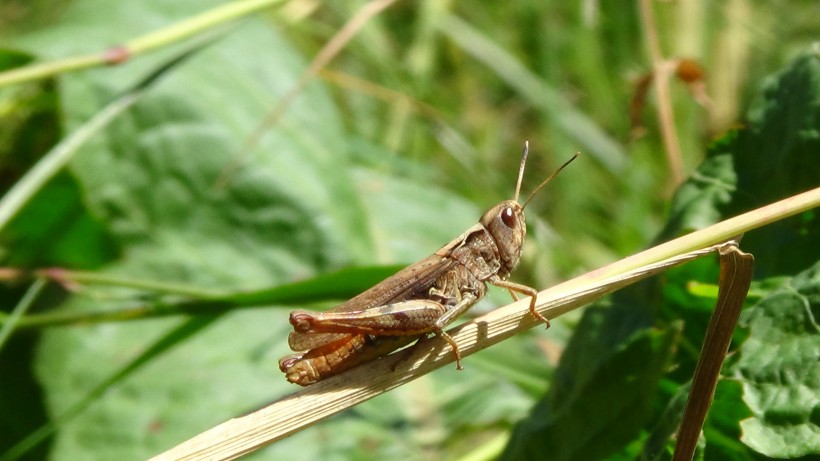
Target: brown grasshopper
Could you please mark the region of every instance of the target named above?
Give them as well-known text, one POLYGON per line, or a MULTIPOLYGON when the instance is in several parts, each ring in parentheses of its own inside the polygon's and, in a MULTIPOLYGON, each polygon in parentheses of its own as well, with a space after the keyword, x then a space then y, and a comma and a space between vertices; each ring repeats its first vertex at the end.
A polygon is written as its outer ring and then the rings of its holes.
POLYGON ((294 311, 289 315, 294 331, 289 334, 289 347, 299 353, 283 357, 278 364, 290 382, 306 386, 387 354, 433 332, 448 342, 455 356, 458 370, 462 369, 460 352, 454 340, 444 331, 445 327, 485 296, 488 283, 507 289, 516 301, 518 293, 531 297, 529 312, 549 327, 549 320, 535 310, 537 290, 530 287, 505 280, 519 260, 526 232, 524 209, 537 192, 579 155, 574 156, 538 186, 521 206, 518 199, 528 153, 528 143, 525 142, 513 200, 504 201, 487 211, 477 224, 427 258, 409 266, 350 300, 322 313, 294 311))

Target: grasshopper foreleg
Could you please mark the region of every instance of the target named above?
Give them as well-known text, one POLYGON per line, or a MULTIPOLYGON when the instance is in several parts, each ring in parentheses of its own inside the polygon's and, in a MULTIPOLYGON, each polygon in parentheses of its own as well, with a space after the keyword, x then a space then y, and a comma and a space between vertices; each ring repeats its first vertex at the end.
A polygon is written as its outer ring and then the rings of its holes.
POLYGON ((489 280, 488 282, 498 287, 507 289, 511 294, 514 300, 518 300, 517 296, 513 293, 519 293, 531 297, 529 309, 531 315, 536 319, 545 323, 547 328, 551 327, 549 319, 548 319, 536 310, 537 290, 534 289, 525 285, 507 281, 499 278, 489 280))

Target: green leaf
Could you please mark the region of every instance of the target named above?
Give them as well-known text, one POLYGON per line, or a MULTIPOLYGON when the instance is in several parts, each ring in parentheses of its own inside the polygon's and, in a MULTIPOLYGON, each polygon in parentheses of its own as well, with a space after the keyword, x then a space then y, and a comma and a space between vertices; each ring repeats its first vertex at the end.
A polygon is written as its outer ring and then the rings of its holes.
MULTIPOLYGON (((820 55, 813 49, 796 59, 781 73, 769 79, 763 86, 762 93, 749 113, 749 127, 739 137, 736 148, 742 154, 736 160, 739 193, 731 206, 722 211, 726 217, 820 186, 820 73, 820 55)), ((818 256, 804 250, 808 248, 820 248, 820 218, 814 211, 794 218, 777 222, 749 234, 743 241, 744 250, 753 253, 756 259, 766 263, 756 268, 756 277, 784 274, 793 274, 812 264, 818 256)))
MULTIPOLYGON (((815 52, 810 51, 797 58, 783 72, 768 79, 748 116, 748 125, 730 132, 710 146, 707 157, 688 181, 679 188, 672 203, 670 219, 659 240, 665 240, 817 186, 820 182, 820 164, 817 160, 820 143, 820 60, 815 52)), ((743 236, 741 247, 756 257, 756 285, 764 295, 771 292, 779 275, 796 273, 816 261, 817 256, 806 248, 820 248, 820 221, 813 211, 800 216, 768 225, 743 236)), ((662 311, 668 319, 683 318, 687 323, 683 345, 690 345, 678 359, 679 369, 671 376, 683 384, 688 381, 711 309, 703 309, 714 302, 706 298, 700 299, 682 289, 690 281, 714 284, 716 267, 713 261, 704 260, 669 272, 667 276, 666 301, 662 311)), ((743 400, 731 394, 718 394, 704 431, 707 457, 749 459, 755 455, 748 448, 737 444, 740 430, 732 418, 714 419, 717 413, 732 407, 735 418, 740 419, 746 410, 747 396, 743 400)), ((768 358, 777 353, 763 329, 736 332, 734 344, 761 344, 759 353, 768 358)), ((809 359, 804 357, 803 366, 811 368, 809 359)), ((817 341, 809 335, 802 340, 817 341)), ((750 436, 744 425, 744 437, 750 436)), ((800 399, 793 395, 785 399, 800 399)))
MULTIPOLYGON (((662 241, 735 215, 753 208, 817 186, 820 173, 816 159, 820 148, 817 127, 820 114, 817 55, 810 52, 802 56, 780 75, 769 82, 757 106, 764 108, 750 112, 750 123, 746 128, 733 131, 711 145, 708 156, 686 183, 680 187, 671 206, 669 221, 658 240, 662 241), (773 145, 773 139, 788 139, 789 143, 773 145), (772 170, 772 157, 783 167, 772 170), (773 149, 771 156, 764 149, 773 149)), ((649 281, 616 294, 616 305, 631 305, 633 310, 621 309, 619 319, 609 318, 610 329, 636 322, 685 320, 686 324, 681 352, 676 359, 678 367, 666 376, 673 382, 684 386, 690 379, 714 300, 695 297, 684 288, 690 280, 713 284, 717 279, 717 266, 713 260, 705 259, 669 272, 662 282, 649 281), (646 319, 656 305, 662 314, 659 319, 646 319), (658 296, 658 287, 663 290, 663 297, 658 296)), ((812 212, 802 216, 757 230, 744 238, 741 248, 754 254, 761 268, 757 275, 764 277, 796 270, 798 263, 816 259, 816 255, 805 248, 820 248, 820 223, 812 212)), ((533 419, 548 428, 541 432, 532 429, 532 421, 512 439, 507 453, 518 455, 526 453, 534 454, 544 439, 569 450, 586 446, 574 440, 572 434, 553 435, 552 419, 556 411, 542 401, 533 419)), ((754 455, 737 442, 739 428, 719 419, 707 428, 703 452, 709 460, 709 454, 733 452, 736 459, 749 459, 754 455)), ((563 389, 561 376, 568 370, 578 369, 577 374, 594 373, 597 367, 576 356, 566 357, 572 349, 567 350, 549 394, 563 403, 575 401, 571 396, 579 389, 563 389)), ((605 352, 624 345, 617 341, 612 341, 585 323, 591 312, 586 312, 571 345, 586 343, 585 347, 606 357, 605 352)), ((606 426, 613 431, 607 438, 611 454, 620 449, 619 457, 629 450, 628 444, 638 439, 642 423, 619 421, 606 426), (621 439, 621 447, 613 439, 621 439)), ((738 393, 722 393, 717 412, 731 407, 733 415, 743 415, 746 407, 738 393)), ((676 393, 666 389, 652 394, 645 392, 645 399, 655 399, 654 406, 664 406, 676 393)), ((604 453, 584 453, 579 459, 603 457, 604 453)), ((616 389, 609 395, 620 395, 621 389, 616 389)), ((555 456, 573 456, 559 451, 555 456)), ((659 323, 659 328, 669 328, 663 323, 659 323)), ((572 415, 584 414, 575 409, 572 415)), ((813 362, 803 360, 804 367, 813 362)), ((675 426, 670 420, 666 428, 675 426)), ((604 378, 617 383, 614 377, 604 378)))
POLYGON ((669 218, 659 240, 668 240, 688 232, 705 227, 721 220, 721 208, 730 202, 737 188, 737 174, 732 153, 734 149, 730 146, 737 140, 738 133, 734 130, 710 146, 707 156, 688 180, 677 189, 671 207, 669 218))
MULTIPOLYGON (((481 216, 474 207, 440 188, 358 168, 350 154, 341 119, 322 85, 309 85, 251 153, 240 152, 243 142, 282 94, 293 85, 307 64, 287 42, 261 20, 252 20, 175 69, 97 139, 80 151, 69 167, 86 213, 104 226, 105 234, 121 251, 99 271, 103 274, 236 292, 281 285, 349 264, 414 261, 444 244, 481 216), (238 159, 240 166, 224 188, 215 187, 224 172, 238 159), (430 220, 430 206, 435 206, 435 220, 430 220)), ((134 361, 181 324, 176 318, 47 331, 41 336, 34 365, 51 420, 59 422, 51 453, 52 459, 100 459, 147 458, 200 431, 293 390, 278 370, 276 360, 287 353, 287 311, 254 310, 225 314, 210 326, 134 368, 134 361), (104 393, 88 393, 105 385, 104 393), (115 370, 135 370, 123 375, 115 370)), ((110 24, 147 25, 162 9, 200 11, 200 2, 140 2, 140 6, 82 0, 73 3, 65 17, 83 20, 60 23, 22 41, 41 44, 43 54, 69 54, 123 38, 110 24), (85 24, 88 35, 76 36, 76 24, 85 24), (134 8, 146 8, 147 15, 135 13, 134 8), (80 14, 93 6, 93 15, 80 14)), ((122 68, 100 69, 61 77, 64 114, 69 131, 91 117, 110 99, 166 58, 162 52, 122 68)), ((143 293, 116 287, 89 289, 57 306, 61 312, 79 313, 144 304, 143 293)), ((350 270, 339 278, 325 277, 316 293, 339 293, 363 284, 350 270)), ((51 240, 59 245, 65 237, 52 226, 36 236, 36 243, 51 240)), ((241 296, 268 295, 281 301, 293 298, 293 290, 263 290, 241 296)), ((298 436, 278 445, 278 450, 301 453, 298 436)), ((48 205, 39 194, 24 212, 48 205)), ((383 149, 369 144, 370 153, 386 158, 383 149)), ((499 413, 524 412, 521 403, 499 413)), ((92 232, 90 247, 105 248, 92 232)), ((303 294, 312 287, 298 284, 294 290, 303 294)), ((99 261, 113 256, 92 251, 99 261)))
POLYGON ((322 274, 307 280, 254 291, 242 292, 225 297, 225 301, 235 304, 247 306, 271 304, 285 304, 298 303, 302 304, 321 301, 344 300, 354 296, 397 272, 405 266, 394 266, 348 267, 332 273, 322 274))
POLYGON ((13 248, 14 252, 9 252, 6 264, 31 268, 63 265, 78 269, 94 269, 114 259, 119 252, 119 248, 100 221, 88 212, 82 202, 81 194, 75 179, 68 174, 62 173, 53 178, 34 198, 11 223, 0 239, 0 244, 4 248, 13 248), (57 234, 61 238, 53 238, 57 234))
POLYGON ((2 455, 2 459, 15 459, 29 453, 50 436, 63 425, 84 411, 95 402, 115 384, 127 378, 133 373, 150 361, 202 329, 210 325, 217 317, 213 316, 200 316, 183 323, 178 328, 172 329, 163 337, 159 338, 143 352, 99 383, 84 396, 65 409, 62 413, 48 423, 33 431, 2 455))
POLYGON ((790 458, 820 453, 820 422, 816 419, 820 411, 820 327, 817 322, 820 306, 820 262, 799 274, 744 313, 743 321, 750 330, 750 335, 741 348, 736 370, 744 378, 743 398, 755 416, 741 422, 744 442, 755 450, 768 456, 779 458, 790 458))
POLYGON ((602 459, 618 450, 637 436, 651 409, 651 397, 656 391, 659 379, 668 367, 680 330, 672 327, 664 331, 637 327, 628 309, 621 305, 607 309, 590 307, 577 328, 588 335, 602 339, 595 343, 576 335, 565 351, 549 392, 536 406, 529 417, 517 426, 502 458, 506 460, 535 459, 547 452, 553 460, 579 460, 602 459))
POLYGON ((707 443, 705 453, 705 460, 718 459, 745 461, 749 461, 757 458, 753 451, 744 446, 740 440, 741 431, 740 421, 752 415, 749 409, 742 399, 743 387, 741 382, 732 378, 723 378, 718 382, 711 408, 703 429, 703 433, 707 443))
MULTIPOLYGON (((366 219, 355 213, 359 202, 345 165, 344 144, 337 119, 321 89, 309 89, 284 120, 285 129, 276 130, 222 192, 213 186, 267 107, 259 101, 274 101, 304 67, 289 47, 270 30, 252 23, 180 67, 96 142, 79 153, 71 168, 79 184, 83 200, 123 249, 121 259, 105 268, 111 274, 226 288, 255 288, 306 275, 353 259, 347 248, 363 259, 367 245, 366 219), (258 59, 278 64, 255 70, 258 59), (255 54, 231 53, 235 49, 259 49, 255 54), (349 203, 346 207, 335 207, 337 201, 349 203)), ((75 330, 55 330, 45 334, 40 344, 37 371, 52 418, 60 420, 88 396, 89 389, 106 381, 111 388, 69 424, 62 424, 54 443, 54 457, 72 459, 147 457, 200 430, 270 399, 270 383, 287 386, 276 368, 276 357, 285 353, 283 339, 288 322, 259 311, 227 319, 162 357, 154 357, 151 365, 130 376, 108 377, 178 322, 168 320, 75 330), (204 403, 228 389, 243 389, 209 404, 204 403)), ((64 78, 64 101, 70 128, 90 117, 141 71, 131 68, 127 72, 102 70, 64 78)), ((60 308, 77 311, 134 302, 117 289, 100 291, 102 303, 80 296, 60 308)), ((134 23, 136 17, 116 19, 119 5, 111 4, 94 12, 100 23, 134 23)), ((66 43, 58 26, 45 31, 57 43, 66 43)), ((63 241, 64 235, 49 233, 38 239, 63 241)), ((68 22, 64 36, 75 37, 68 22)), ((44 200, 38 196, 32 211, 44 200)))
MULTIPOLYGON (((110 259, 115 253, 112 243, 104 234, 104 227, 84 210, 77 184, 69 174, 61 173, 54 178, 38 193, 39 197, 9 224, 0 237, 0 256, 8 266, 44 266, 66 263, 78 268, 93 268, 110 259), (60 239, 52 238, 56 234, 62 235, 60 239)), ((43 156, 60 137, 59 89, 52 79, 13 87, 0 89, 0 151, 0 187, 4 191, 11 187, 10 180, 18 178, 43 156)), ((25 64, 34 59, 32 55, 0 49, 0 70, 25 64)))
MULTIPOLYGON (((711 145, 706 158, 685 184, 679 188, 672 203, 670 219, 659 240, 664 240, 816 187, 820 186, 820 87, 820 58, 815 50, 810 50, 793 61, 783 72, 767 80, 749 112, 746 126, 731 132, 711 145)), ((814 211, 796 217, 770 224, 745 236, 742 243, 744 251, 754 254, 759 263, 756 267, 756 278, 793 273, 806 267, 817 258, 804 248, 820 248, 820 220, 814 211)))

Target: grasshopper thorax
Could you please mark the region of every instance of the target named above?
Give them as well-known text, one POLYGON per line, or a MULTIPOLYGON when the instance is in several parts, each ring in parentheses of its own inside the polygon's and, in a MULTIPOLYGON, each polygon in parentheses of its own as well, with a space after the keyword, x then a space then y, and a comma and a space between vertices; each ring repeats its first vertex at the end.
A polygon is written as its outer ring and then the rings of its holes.
POLYGON ((526 224, 523 208, 516 200, 507 200, 495 206, 486 212, 480 220, 480 224, 487 230, 495 242, 502 267, 498 275, 503 278, 511 272, 517 263, 521 254, 522 248, 526 233, 526 224))

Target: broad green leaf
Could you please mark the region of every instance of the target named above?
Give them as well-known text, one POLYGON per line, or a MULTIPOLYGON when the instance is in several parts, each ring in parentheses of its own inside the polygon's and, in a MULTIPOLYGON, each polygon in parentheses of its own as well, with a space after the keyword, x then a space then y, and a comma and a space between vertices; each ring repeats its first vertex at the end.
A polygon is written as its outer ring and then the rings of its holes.
MULTIPOLYGON (((694 174, 677 192, 670 210, 670 218, 659 240, 665 240, 818 185, 817 154, 820 150, 816 133, 820 90, 817 84, 817 55, 807 52, 779 77, 768 84, 758 105, 766 109, 751 111, 749 126, 730 133, 712 145, 708 156, 694 174), (778 158, 783 167, 771 172, 771 157, 778 158), (772 146, 771 139, 791 139, 784 146, 772 146), (770 156, 762 148, 777 149, 770 156), (754 186, 766 181, 767 187, 754 186), (763 176, 773 174, 771 182, 763 176)), ((706 259, 672 271, 660 282, 649 281, 618 293, 615 300, 627 298, 633 309, 620 309, 620 324, 610 318, 610 328, 641 320, 641 313, 659 309, 666 323, 681 319, 686 321, 685 338, 677 362, 678 366, 667 378, 681 386, 690 380, 714 300, 693 296, 684 289, 688 282, 714 283, 717 279, 717 267, 713 260, 706 259), (659 297, 658 288, 663 290, 664 298, 659 297)), ((512 457, 547 449, 542 440, 549 440, 569 450, 586 446, 574 439, 578 435, 560 432, 568 425, 551 422, 558 411, 549 406, 556 398, 560 403, 573 402, 573 392, 583 392, 583 386, 571 389, 561 388, 563 374, 584 376, 595 372, 596 365, 570 354, 571 346, 586 343, 584 348, 605 352, 623 346, 623 337, 614 342, 585 323, 593 311, 587 311, 556 374, 556 382, 530 419, 511 441, 507 453, 512 457)), ((743 239, 742 249, 754 253, 765 276, 793 269, 796 261, 817 258, 805 249, 820 247, 818 222, 812 213, 791 220, 791 225, 783 223, 752 232, 743 239), (782 243, 783 247, 771 245, 775 241, 782 243)), ((728 442, 738 438, 738 427, 724 421, 707 427, 703 454, 734 452, 737 459, 749 459, 753 455, 741 444, 728 442)), ((620 420, 606 427, 615 431, 607 435, 610 455, 618 459, 626 453, 630 442, 639 439, 642 422, 620 420), (619 447, 614 439, 620 439, 624 448, 619 447)), ((738 393, 721 395, 720 408, 731 408, 735 415, 744 414, 745 406, 738 393)), ((645 393, 643 397, 664 406, 675 393, 671 388, 653 394, 645 393)), ((606 454, 584 452, 578 459, 598 459, 606 454)), ((573 454, 558 453, 570 460, 573 454)), ((579 418, 577 409, 569 418, 579 418)), ((660 323, 659 328, 669 328, 669 324, 660 323)), ((592 401, 593 393, 582 400, 592 401)), ((622 395, 614 389, 610 395, 622 395)), ((611 376, 608 381, 618 383, 611 376)))
MULTIPOLYGON (((820 56, 812 50, 798 57, 783 72, 767 80, 748 115, 746 125, 731 132, 711 145, 707 157, 685 184, 679 188, 672 203, 670 219, 662 235, 661 241, 804 191, 820 186, 820 128, 820 56)), ((803 249, 820 247, 820 219, 812 212, 768 225, 745 236, 742 243, 744 251, 754 254, 757 260, 756 273, 757 278, 790 273, 805 267, 816 259, 816 255, 803 249)))
MULTIPOLYGON (((386 178, 352 163, 339 117, 320 84, 310 84, 252 153, 239 152, 245 139, 306 66, 304 61, 269 26, 250 20, 171 73, 103 135, 79 153, 71 168, 84 204, 122 250, 115 261, 103 268, 103 273, 229 291, 274 286, 356 262, 409 262, 430 253, 475 222, 481 212, 436 187, 386 178), (237 157, 243 162, 222 190, 214 185, 237 157)), ((276 360, 286 353, 287 312, 255 310, 227 314, 205 330, 157 356, 124 379, 116 380, 78 416, 61 426, 53 442, 51 459, 137 459, 156 454, 211 426, 296 389, 278 371, 276 360)), ((45 332, 39 345, 36 369, 52 419, 61 417, 119 369, 129 369, 133 360, 179 325, 180 320, 164 319, 45 332)), ((142 3, 146 16, 122 5, 78 0, 66 14, 66 18, 84 17, 37 33, 19 42, 53 47, 42 54, 69 54, 128 36, 109 27, 119 16, 134 32, 137 16, 149 23, 164 7, 162 2, 142 3), (86 25, 89 34, 75 38, 75 25, 86 25), (80 14, 94 6, 93 18, 80 14)), ((61 79, 67 129, 83 122, 161 57, 149 56, 134 66, 91 71, 61 79)), ((130 289, 94 289, 91 297, 75 297, 58 308, 74 312, 132 305, 140 294, 130 289)), ((334 447, 319 430, 278 444, 272 450, 292 457, 302 452, 300 440, 312 439, 320 452, 334 447)), ((523 414, 524 404, 505 404, 497 415, 523 414)), ((187 2, 189 14, 202 8, 197 2, 187 2)), ((370 146, 371 153, 386 158, 384 150, 370 146)), ((347 425, 341 421, 328 423, 328 429, 347 425)), ((362 427, 373 429, 373 423, 361 420, 362 427)), ((168 17, 179 14, 177 2, 168 17)), ((65 237, 51 233, 41 239, 65 237)), ((44 205, 39 196, 33 206, 44 205)))
POLYGON ((736 371, 743 379, 743 398, 753 413, 753 417, 742 421, 743 441, 757 452, 776 458, 791 458, 820 453, 820 425, 816 419, 820 406, 820 326, 817 321, 820 305, 820 262, 799 274, 744 313, 743 321, 750 330, 750 336, 740 348, 740 358, 736 365, 736 371))
POLYGON ((707 157, 685 183, 678 188, 671 206, 670 215, 661 238, 667 240, 683 233, 702 228, 720 221, 722 215, 720 210, 731 201, 737 187, 737 174, 731 148, 733 141, 737 139, 738 132, 731 132, 711 145, 707 157))
POLYGON ((67 266, 77 269, 94 269, 116 257, 119 249, 115 240, 111 238, 103 224, 84 207, 78 185, 74 178, 67 174, 61 173, 51 180, 13 220, 0 238, 0 251, 7 252, 7 265, 36 268, 60 265, 67 266))
POLYGON ((610 308, 589 308, 578 327, 579 331, 602 339, 597 343, 574 337, 564 354, 548 393, 536 406, 529 417, 517 426, 502 458, 506 460, 534 459, 547 452, 553 460, 579 460, 602 459, 613 453, 637 436, 651 409, 651 397, 655 392, 660 378, 668 366, 680 331, 672 328, 662 331, 641 327, 623 304, 610 308))
POLYGON ((743 385, 738 380, 731 378, 723 378, 718 383, 713 402, 703 430, 704 437, 708 442, 704 451, 706 460, 715 459, 721 459, 743 461, 748 461, 756 459, 756 455, 745 447, 740 440, 741 430, 740 421, 751 415, 749 409, 742 399, 743 385))
MULTIPOLYGON (((817 128, 820 117, 820 62, 816 54, 809 52, 799 57, 784 71, 768 80, 748 117, 748 125, 732 131, 712 144, 707 157, 692 176, 677 192, 671 208, 671 216, 660 240, 667 239, 820 185, 817 155, 820 150, 817 128)), ((740 247, 756 257, 755 277, 763 294, 771 292, 775 275, 792 273, 817 259, 816 255, 805 249, 820 247, 820 224, 814 212, 770 225, 744 235, 740 247)), ((664 289, 666 300, 662 312, 668 318, 686 319, 685 344, 692 344, 688 353, 686 347, 678 359, 679 369, 670 377, 686 383, 690 378, 714 301, 688 292, 685 287, 688 282, 714 283, 717 279, 715 261, 705 260, 669 271, 664 289)), ((705 427, 706 454, 731 453, 740 460, 755 456, 745 447, 738 445, 739 429, 725 418, 721 423, 705 427)), ((743 331, 742 326, 735 336, 735 345, 747 341, 768 343, 765 338, 757 337, 762 330, 743 331)), ((738 393, 733 404, 731 394, 723 394, 720 405, 736 409, 735 415, 743 414, 746 405, 738 393)), ((709 421, 721 410, 713 407, 709 421)))
MULTIPOLYGON (((76 182, 68 174, 61 174, 40 191, 37 200, 24 210, 0 235, 0 265, 25 268, 67 263, 79 268, 95 268, 111 257, 111 241, 105 238, 104 229, 87 213, 83 212, 76 182), (62 238, 53 238, 58 233, 62 238)), ((59 94, 53 79, 0 89, 0 189, 5 192, 11 185, 11 181, 32 166, 59 137, 59 94)), ((47 409, 31 365, 38 338, 31 335, 12 336, 0 350, 0 453, 47 422, 47 409)), ((26 284, 0 284, 0 299, 5 301, 0 309, 11 309, 26 288, 26 284)), ((2 70, 27 63, 34 59, 33 55, 0 49, 0 66, 2 70)), ((31 452, 33 459, 46 457, 48 447, 44 445, 31 452)), ((53 291, 46 291, 46 299, 55 300, 53 291)))
MULTIPOLYGON (((704 426, 702 435, 697 446, 694 459, 749 461, 757 458, 739 441, 740 433, 739 421, 750 414, 747 407, 741 400, 742 386, 736 379, 724 379, 718 382, 710 412, 704 426)), ((690 389, 688 384, 678 388, 644 445, 641 455, 638 459, 642 461, 656 461, 671 460, 675 450, 676 438, 690 389)))
MULTIPOLYGON (((669 440, 677 433, 686 403, 687 398, 691 387, 687 385, 677 389, 664 410, 649 433, 643 444, 642 450, 636 458, 641 461, 659 461, 671 459, 674 449, 674 443, 669 440)), ((670 383, 663 381, 661 385, 670 385, 670 383)))
MULTIPOLYGON (((14 219, 0 237, 0 257, 8 266, 47 266, 67 263, 76 268, 93 268, 111 258, 115 249, 99 222, 83 210, 77 183, 69 174, 59 174, 39 192, 39 198, 14 219), (63 238, 52 238, 59 233, 63 238)), ((53 79, 0 89, 0 176, 9 178, 16 177, 27 170, 44 155, 60 136, 59 90, 53 79)), ((0 49, 0 70, 25 64, 33 60, 33 55, 0 49)), ((11 185, 3 181, 0 188, 7 190, 11 185)))

